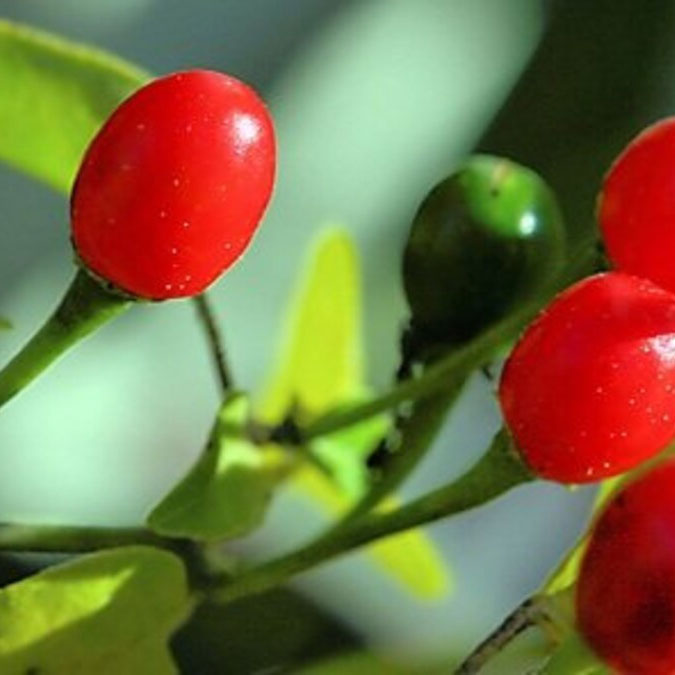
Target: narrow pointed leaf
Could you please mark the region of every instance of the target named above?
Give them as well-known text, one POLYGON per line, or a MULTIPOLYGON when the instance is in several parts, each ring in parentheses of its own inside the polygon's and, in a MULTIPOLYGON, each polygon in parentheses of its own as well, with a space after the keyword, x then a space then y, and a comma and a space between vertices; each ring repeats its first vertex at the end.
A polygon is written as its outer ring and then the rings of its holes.
MULTIPOLYGON (((291 307, 280 363, 268 385, 259 407, 258 416, 271 423, 279 422, 291 411, 305 423, 332 409, 352 404, 367 394, 364 375, 361 327, 361 284, 359 264, 354 246, 346 232, 330 228, 319 237, 291 307)), ((306 464, 296 472, 293 485, 313 500, 334 518, 343 515, 365 494, 369 481, 365 460, 386 432, 390 422, 388 417, 380 416, 314 441, 308 449, 317 459, 324 471, 306 464)), ((368 547, 368 554, 379 569, 409 591, 422 598, 440 597, 447 592, 450 582, 447 568, 431 539, 421 530, 413 530, 368 547)))
POLYGON ((363 358, 361 340, 361 290, 357 254, 349 237, 345 232, 329 228, 320 235, 314 247, 313 253, 291 305, 285 331, 285 339, 278 367, 268 383, 258 409, 260 418, 274 422, 282 418, 291 407, 297 407, 300 414, 311 417, 343 403, 363 391, 363 358))

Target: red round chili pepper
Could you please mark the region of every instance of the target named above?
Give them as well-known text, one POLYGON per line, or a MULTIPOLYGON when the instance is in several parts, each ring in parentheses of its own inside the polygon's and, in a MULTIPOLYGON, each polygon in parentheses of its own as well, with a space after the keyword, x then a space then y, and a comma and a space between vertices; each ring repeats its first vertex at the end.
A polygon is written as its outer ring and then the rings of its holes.
POLYGON ((577 618, 579 629, 593 649, 617 672, 623 675, 669 675, 675 671, 675 461, 669 460, 625 488, 613 499, 594 527, 581 567, 576 596, 577 618))
POLYGON ((197 70, 175 73, 151 82, 122 103, 90 143, 73 188, 71 203, 72 238, 77 255, 93 274, 134 296, 152 299, 178 298, 200 293, 240 257, 255 231, 271 195, 275 170, 275 145, 272 121, 264 103, 252 89, 233 77, 213 71, 197 70))
POLYGON ((673 260, 675 241, 675 116, 658 122, 646 129, 630 142, 607 173, 598 202, 597 214, 608 255, 617 268, 649 279, 669 290, 675 291, 675 267, 673 260))
POLYGON ((525 461, 538 476, 565 483, 591 482, 626 471, 662 449, 675 435, 675 296, 648 281, 619 272, 610 272, 588 278, 566 289, 529 327, 512 352, 504 368, 499 389, 499 398, 506 422, 525 461))

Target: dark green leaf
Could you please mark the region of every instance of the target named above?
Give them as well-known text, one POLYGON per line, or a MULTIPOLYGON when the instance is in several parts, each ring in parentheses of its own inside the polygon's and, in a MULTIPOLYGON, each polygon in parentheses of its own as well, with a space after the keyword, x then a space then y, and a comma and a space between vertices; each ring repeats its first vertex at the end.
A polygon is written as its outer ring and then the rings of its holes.
POLYGON ((177 632, 172 641, 172 649, 182 673, 186 675, 247 675, 269 673, 295 673, 299 663, 323 658, 338 651, 359 649, 362 645, 362 641, 355 630, 343 625, 327 611, 313 605, 310 600, 288 590, 279 588, 268 592, 248 596, 230 604, 202 603, 187 623, 177 632))
POLYGON ((388 663, 371 653, 367 652, 353 652, 346 654, 342 654, 305 667, 298 671, 297 675, 371 675, 375 673, 382 675, 418 675, 420 671, 388 663))

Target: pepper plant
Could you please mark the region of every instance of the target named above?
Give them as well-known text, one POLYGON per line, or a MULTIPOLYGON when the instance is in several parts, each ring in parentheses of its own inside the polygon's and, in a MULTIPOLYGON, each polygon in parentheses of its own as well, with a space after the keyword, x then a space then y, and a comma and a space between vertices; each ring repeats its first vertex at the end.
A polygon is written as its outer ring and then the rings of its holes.
POLYGON ((144 523, 131 528, 5 523, 0 528, 0 548, 5 551, 62 553, 71 558, 0 590, 0 673, 177 673, 168 646, 170 636, 201 603, 227 604, 279 586, 296 575, 362 548, 404 587, 421 597, 446 593, 452 580, 420 526, 475 508, 536 477, 572 485, 606 479, 597 504, 613 501, 588 538, 583 537, 542 590, 524 604, 459 666, 457 673, 478 673, 492 655, 529 627, 544 632, 550 643, 537 673, 604 672, 606 662, 626 673, 672 672, 672 567, 668 551, 670 524, 662 537, 649 529, 669 500, 644 497, 646 477, 614 496, 618 484, 652 470, 660 486, 673 469, 652 469, 675 433, 674 294, 660 285, 664 277, 659 246, 642 246, 637 264, 629 255, 631 239, 668 220, 669 210, 643 216, 639 196, 628 194, 628 206, 616 207, 632 186, 644 184, 668 206, 675 168, 666 156, 673 122, 665 121, 632 144, 609 174, 598 212, 616 269, 576 281, 604 267, 593 238, 569 245, 556 196, 541 175, 509 159, 487 155, 470 157, 421 201, 402 259, 402 279, 411 315, 400 336, 401 360, 389 391, 373 393, 364 382, 359 340, 359 272, 353 243, 337 228, 321 235, 295 301, 282 358, 262 397, 237 389, 207 287, 240 257, 263 218, 276 171, 273 120, 259 96, 234 76, 192 69, 156 78, 114 57, 18 26, 0 22, 0 74, 9 67, 31 86, 0 105, 0 121, 13 132, 0 145, 0 158, 71 197, 71 233, 76 273, 59 306, 36 334, 0 372, 0 406, 7 405, 49 367, 68 368, 56 358, 134 304, 190 298, 205 335, 223 397, 202 452, 189 472, 150 510, 144 523), (497 388, 505 423, 477 463, 457 479, 404 504, 394 493, 424 456, 469 375, 501 357, 515 341, 497 388), (252 566, 234 556, 230 542, 250 534, 263 523, 274 495, 290 485, 310 494, 332 514, 332 524, 316 538, 276 558, 252 566), (642 518, 627 529, 627 544, 653 548, 654 556, 626 556, 623 570, 636 611, 604 618, 617 600, 606 567, 621 543, 622 499, 642 518), (637 626, 635 654, 621 653, 626 627, 637 626), (56 134, 58 152, 48 155, 34 149, 56 134), (647 591, 635 579, 642 568, 656 571, 647 591))

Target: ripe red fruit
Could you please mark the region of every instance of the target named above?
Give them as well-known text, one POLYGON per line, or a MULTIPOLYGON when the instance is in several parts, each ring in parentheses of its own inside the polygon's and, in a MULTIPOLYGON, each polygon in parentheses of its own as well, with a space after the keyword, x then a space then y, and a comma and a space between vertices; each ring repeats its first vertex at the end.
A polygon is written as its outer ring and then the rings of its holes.
POLYGON ((526 463, 540 477, 566 483, 592 482, 627 470, 659 451, 675 436, 675 296, 645 280, 618 272, 610 272, 588 278, 566 289, 529 327, 512 352, 503 371, 499 389, 499 397, 505 420, 526 463))
POLYGON ((578 627, 590 645, 616 672, 626 675, 672 675, 675 671, 675 463, 671 460, 632 483, 614 498, 595 526, 581 567, 576 597, 578 627))
POLYGON ((272 121, 264 104, 251 88, 231 76, 211 71, 197 70, 172 74, 149 83, 120 105, 93 140, 86 153, 71 196, 72 241, 81 260, 96 275, 130 293, 143 298, 162 299, 190 296, 201 292, 239 258, 249 242, 270 199, 275 173, 275 145, 272 121))
POLYGON ((598 202, 598 218, 609 256, 618 269, 649 279, 669 290, 675 291, 675 267, 672 253, 675 249, 675 117, 662 120, 649 127, 632 140, 617 159, 606 176, 598 202))

